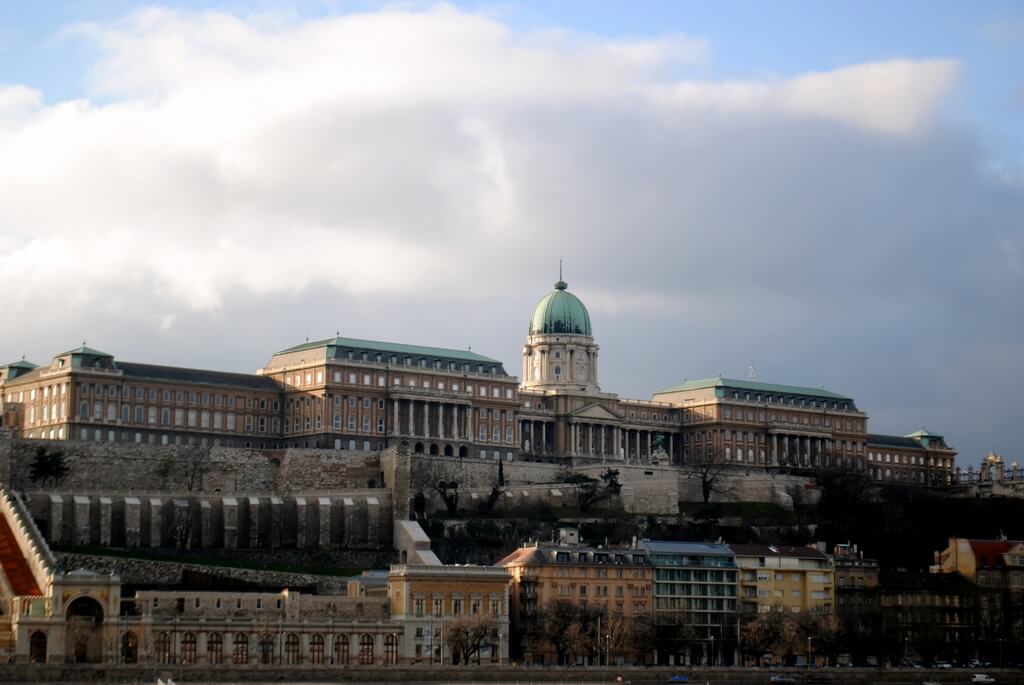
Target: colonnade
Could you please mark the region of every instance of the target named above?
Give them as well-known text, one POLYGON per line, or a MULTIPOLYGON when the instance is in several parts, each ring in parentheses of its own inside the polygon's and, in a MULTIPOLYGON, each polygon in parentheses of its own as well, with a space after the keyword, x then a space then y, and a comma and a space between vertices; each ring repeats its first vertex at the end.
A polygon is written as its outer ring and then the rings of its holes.
POLYGON ((401 436, 450 439, 469 441, 474 439, 472 433, 472 406, 465 404, 438 401, 392 398, 391 422, 389 434, 393 436, 401 436))
POLYGON ((660 433, 663 437, 662 447, 671 457, 675 452, 677 437, 672 433, 665 431, 655 431, 640 427, 632 427, 585 421, 571 421, 560 427, 565 431, 564 447, 560 449, 556 431, 559 426, 555 421, 533 420, 523 420, 521 424, 522 448, 527 454, 540 455, 559 453, 572 457, 584 457, 641 463, 649 463, 658 447, 655 436, 660 433))
POLYGON ((834 452, 834 440, 824 437, 808 435, 773 433, 769 435, 768 454, 772 466, 784 465, 817 467, 834 465, 825 463, 826 459, 831 462, 840 456, 834 452))

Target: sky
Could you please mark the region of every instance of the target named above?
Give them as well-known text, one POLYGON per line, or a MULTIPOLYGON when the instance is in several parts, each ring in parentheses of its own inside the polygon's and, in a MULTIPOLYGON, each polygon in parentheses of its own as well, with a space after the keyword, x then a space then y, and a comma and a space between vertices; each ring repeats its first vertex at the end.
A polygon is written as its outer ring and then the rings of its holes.
POLYGON ((335 335, 471 349, 499 359, 517 376, 529 314, 556 279, 561 258, 570 289, 587 303, 601 350, 601 389, 640 399, 684 379, 746 376, 752 363, 761 381, 827 388, 854 397, 876 433, 906 434, 924 426, 947 437, 966 466, 993 449, 1012 460, 1024 457, 1024 11, 1018 2, 786 3, 571 2, 547 3, 204 2, 148 4, 111 0, 0 2, 0 362, 25 357, 37 363, 84 341, 123 360, 252 372, 284 346, 335 335))

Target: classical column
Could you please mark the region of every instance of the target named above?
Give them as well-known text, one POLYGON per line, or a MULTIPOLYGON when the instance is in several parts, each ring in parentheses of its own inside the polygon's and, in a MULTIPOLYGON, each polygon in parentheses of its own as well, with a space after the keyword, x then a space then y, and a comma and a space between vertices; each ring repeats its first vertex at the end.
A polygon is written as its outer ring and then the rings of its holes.
POLYGON ((635 457, 636 463, 641 463, 641 432, 638 428, 635 432, 636 432, 635 448, 636 450, 635 457))
POLYGON ((429 424, 429 401, 423 401, 423 433, 424 437, 430 437, 429 424))
POLYGON ((399 401, 397 398, 393 400, 393 410, 392 429, 396 435, 400 435, 401 433, 400 417, 399 406, 399 401))
POLYGON ((613 437, 612 439, 614 451, 614 455, 616 459, 620 459, 622 456, 622 429, 618 426, 614 426, 613 431, 613 437))
POLYGON ((670 463, 675 463, 674 454, 674 434, 669 432, 668 436, 669 442, 669 450, 670 463))
POLYGON ((587 453, 593 455, 595 451, 595 437, 594 424, 587 424, 587 453))
POLYGON ((547 429, 546 431, 547 422, 541 421, 541 435, 542 437, 540 454, 545 454, 547 451, 547 429))
POLYGON ((408 435, 413 436, 415 435, 414 417, 414 400, 405 400, 408 404, 408 435))
POLYGON ((652 457, 652 435, 651 431, 647 431, 646 440, 647 454, 647 458, 649 462, 652 457))
POLYGON ((444 429, 444 403, 439 401, 438 405, 438 438, 445 438, 444 429))
POLYGON ((599 451, 602 457, 606 456, 606 438, 607 426, 602 424, 600 427, 600 440, 599 451))

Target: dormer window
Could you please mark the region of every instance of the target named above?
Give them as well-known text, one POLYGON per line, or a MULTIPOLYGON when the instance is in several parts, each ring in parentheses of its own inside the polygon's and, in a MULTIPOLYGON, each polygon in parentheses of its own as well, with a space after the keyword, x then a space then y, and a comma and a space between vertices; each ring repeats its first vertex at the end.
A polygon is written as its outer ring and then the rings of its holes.
POLYGON ((58 362, 58 368, 63 368, 65 364, 65 360, 63 359, 59 359, 58 362))

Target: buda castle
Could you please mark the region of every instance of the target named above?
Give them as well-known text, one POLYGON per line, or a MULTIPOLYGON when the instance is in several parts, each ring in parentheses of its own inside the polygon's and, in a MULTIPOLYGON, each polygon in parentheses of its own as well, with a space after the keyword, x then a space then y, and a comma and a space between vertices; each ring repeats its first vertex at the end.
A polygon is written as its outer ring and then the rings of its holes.
POLYGON ((414 454, 555 462, 576 466, 607 463, 732 464, 764 469, 845 469, 863 472, 875 479, 937 485, 951 482, 956 454, 941 436, 923 429, 902 437, 868 433, 868 415, 848 396, 820 389, 718 377, 675 384, 653 393, 651 400, 628 399, 600 389, 598 353, 588 310, 561 278, 534 309, 522 352, 522 377, 510 376, 501 361, 470 351, 337 337, 305 343, 276 352, 252 375, 129 362, 85 345, 58 354, 44 367, 23 360, 0 367, 0 427, 18 438, 282 449, 286 447, 373 451, 404 443, 414 454))

